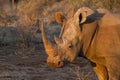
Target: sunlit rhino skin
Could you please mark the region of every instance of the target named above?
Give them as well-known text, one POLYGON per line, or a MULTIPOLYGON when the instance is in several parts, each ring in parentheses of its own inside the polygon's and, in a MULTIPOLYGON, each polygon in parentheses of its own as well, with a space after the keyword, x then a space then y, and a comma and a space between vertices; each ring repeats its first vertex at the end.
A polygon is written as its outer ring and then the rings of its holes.
POLYGON ((117 14, 113 14, 106 10, 102 9, 92 10, 86 7, 85 7, 78 9, 78 11, 69 19, 68 19, 60 12, 56 12, 55 17, 56 15, 56 20, 57 22, 62 24, 61 31, 59 38, 55 37, 54 38, 56 44, 52 44, 49 40, 47 40, 44 32, 44 28, 42 25, 42 37, 44 44, 46 52, 48 55, 48 57, 47 62, 48 66, 59 67, 63 67, 65 61, 73 62, 78 55, 78 54, 82 54, 88 59, 89 59, 92 64, 93 68, 93 69, 97 75, 99 80, 120 80, 120 16, 117 14))

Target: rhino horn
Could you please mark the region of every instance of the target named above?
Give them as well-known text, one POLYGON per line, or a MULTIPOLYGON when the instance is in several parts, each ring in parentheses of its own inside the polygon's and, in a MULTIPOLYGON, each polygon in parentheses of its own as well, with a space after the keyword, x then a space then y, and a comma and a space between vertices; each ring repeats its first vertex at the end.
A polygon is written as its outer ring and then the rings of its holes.
POLYGON ((42 39, 44 44, 45 50, 49 57, 50 56, 54 56, 56 52, 56 46, 53 44, 48 40, 47 39, 45 35, 44 27, 44 23, 42 23, 41 29, 42 39))
POLYGON ((55 39, 56 44, 61 44, 63 42, 62 39, 57 38, 59 37, 54 36, 54 41, 55 39))

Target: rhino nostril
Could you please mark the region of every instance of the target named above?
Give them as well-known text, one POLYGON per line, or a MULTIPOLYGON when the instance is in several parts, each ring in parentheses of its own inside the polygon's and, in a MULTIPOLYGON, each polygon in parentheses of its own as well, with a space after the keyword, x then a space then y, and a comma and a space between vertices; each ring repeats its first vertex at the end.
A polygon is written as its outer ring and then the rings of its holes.
POLYGON ((64 65, 63 61, 58 61, 58 66, 61 67, 64 65))
POLYGON ((59 61, 58 64, 59 66, 61 63, 61 61, 59 61))

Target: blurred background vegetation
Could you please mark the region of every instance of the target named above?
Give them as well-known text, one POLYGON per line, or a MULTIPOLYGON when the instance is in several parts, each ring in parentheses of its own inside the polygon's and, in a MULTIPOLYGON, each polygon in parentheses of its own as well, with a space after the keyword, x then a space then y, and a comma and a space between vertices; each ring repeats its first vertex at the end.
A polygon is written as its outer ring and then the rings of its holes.
MULTIPOLYGON (((51 26, 51 25, 56 24, 55 17, 54 19, 54 14, 56 11, 60 11, 64 13, 69 18, 73 12, 74 12, 79 8, 85 6, 83 7, 88 7, 92 9, 103 8, 108 10, 112 12, 119 13, 120 11, 120 0, 18 0, 18 2, 13 8, 11 4, 10 4, 10 0, 0 0, 0 34, 0 45, 3 41, 7 42, 11 41, 10 40, 14 42, 16 40, 19 34, 19 38, 23 40, 20 41, 26 45, 30 45, 28 44, 28 40, 31 41, 35 39, 39 41, 41 36, 38 37, 38 33, 36 36, 36 32, 40 32, 39 30, 38 23, 38 19, 42 19, 44 16, 45 21, 45 25, 47 26, 51 26), (13 27, 15 28, 14 31, 15 29, 16 33, 13 33, 13 27), (9 27, 9 29, 7 28, 3 28, 5 27, 9 27), (17 34, 18 35, 13 35, 13 34, 17 34), (34 37, 37 36, 37 38, 34 37)), ((50 32, 54 31, 59 32, 55 27, 51 27, 50 32)), ((48 29, 50 28, 45 28, 48 29)), ((55 26, 57 25, 53 25, 55 26)))
MULTIPOLYGON (((54 12, 58 11, 62 11, 65 14, 71 13, 72 10, 77 10, 79 8, 84 6, 87 7, 94 9, 101 8, 107 9, 112 12, 120 12, 120 0, 18 0, 18 2, 16 6, 14 6, 14 10, 11 10, 11 9, 10 5, 9 0, 0 0, 0 16, 4 18, 4 19, 8 17, 9 17, 9 15, 13 15, 13 14, 18 17, 13 17, 11 22, 15 21, 13 20, 18 21, 11 25, 14 26, 19 25, 30 26, 34 24, 37 18, 40 18, 45 17, 47 20, 47 24, 55 22, 54 21, 54 12), (7 14, 8 16, 6 17, 7 14)), ((4 21, 2 21, 5 25, 5 19, 4 21)), ((6 20, 8 23, 9 21, 10 20, 6 20)), ((1 22, 0 26, 2 24, 1 22)))

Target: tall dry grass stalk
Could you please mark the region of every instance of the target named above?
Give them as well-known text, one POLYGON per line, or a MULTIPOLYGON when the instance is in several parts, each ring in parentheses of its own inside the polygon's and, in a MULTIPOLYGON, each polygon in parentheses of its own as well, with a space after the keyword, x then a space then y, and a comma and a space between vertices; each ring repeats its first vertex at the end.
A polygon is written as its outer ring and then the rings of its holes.
POLYGON ((74 68, 71 68, 70 71, 76 75, 76 80, 90 80, 95 79, 91 77, 93 77, 92 72, 86 72, 88 71, 84 72, 86 71, 81 68, 79 67, 81 66, 74 66, 74 68))

